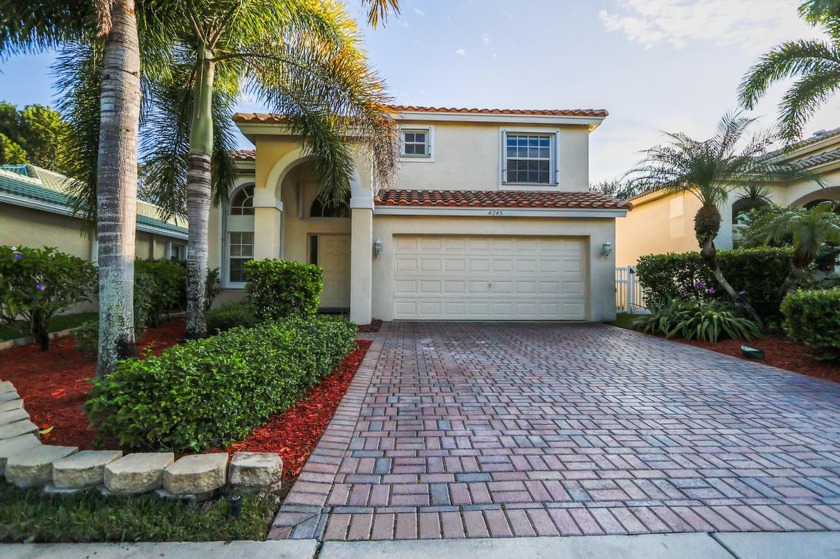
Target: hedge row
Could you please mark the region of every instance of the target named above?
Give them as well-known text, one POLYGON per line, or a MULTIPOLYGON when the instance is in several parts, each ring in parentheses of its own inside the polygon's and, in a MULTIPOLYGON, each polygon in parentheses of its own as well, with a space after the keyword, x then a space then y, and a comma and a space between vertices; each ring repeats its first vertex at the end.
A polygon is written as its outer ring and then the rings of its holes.
POLYGON ((837 358, 840 354, 840 288, 826 290, 804 291, 795 291, 788 294, 782 303, 781 310, 785 318, 785 329, 791 338, 817 350, 829 358, 837 358))
POLYGON ((173 347, 157 357, 122 361, 114 373, 94 383, 93 395, 85 405, 89 418, 104 440, 115 440, 123 448, 183 451, 198 451, 221 446, 243 438, 254 428, 264 423, 271 414, 285 410, 305 395, 309 389, 332 371, 354 344, 357 327, 346 320, 332 317, 310 317, 263 323, 253 328, 236 328, 213 337, 173 347))
MULTIPOLYGON (((792 265, 792 250, 785 248, 764 247, 760 248, 718 251, 718 259, 722 273, 735 290, 743 294, 763 320, 770 322, 777 320, 781 301, 779 290, 792 265)), ((677 253, 642 256, 639 260, 637 274, 644 291, 646 301, 654 305, 663 304, 668 298, 711 301, 727 297, 707 266, 702 262, 699 252, 677 253)))
POLYGON ((320 295, 323 289, 323 272, 319 266, 275 259, 249 260, 245 265, 247 280, 246 289, 250 303, 259 319, 277 319, 288 316, 303 316, 316 314, 320 305, 320 295))

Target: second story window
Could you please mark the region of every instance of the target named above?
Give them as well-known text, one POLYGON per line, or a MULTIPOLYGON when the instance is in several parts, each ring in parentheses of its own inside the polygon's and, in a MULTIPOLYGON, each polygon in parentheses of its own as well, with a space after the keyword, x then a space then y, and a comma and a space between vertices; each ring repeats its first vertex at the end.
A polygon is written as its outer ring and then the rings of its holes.
POLYGON ((431 156, 431 134, 430 129, 404 129, 400 131, 400 139, 401 155, 404 157, 425 157, 427 158, 431 156))
POLYGON ((545 185, 554 184, 554 134, 505 132, 505 167, 503 173, 503 183, 545 185))

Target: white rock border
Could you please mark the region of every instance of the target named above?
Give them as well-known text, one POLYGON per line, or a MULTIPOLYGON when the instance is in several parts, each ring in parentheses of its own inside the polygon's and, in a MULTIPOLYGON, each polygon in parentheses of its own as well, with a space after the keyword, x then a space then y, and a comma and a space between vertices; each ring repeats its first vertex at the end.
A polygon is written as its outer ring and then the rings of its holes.
MULTIPOLYGON (((89 451, 76 454, 76 449, 42 444, 36 427, 33 432, 28 413, 0 414, 0 475, 10 483, 15 483, 21 487, 41 487, 48 493, 73 493, 95 489, 107 495, 129 496, 153 492, 162 498, 176 498, 195 501, 207 499, 219 494, 264 493, 279 493, 283 462, 277 454, 268 453, 236 452, 222 464, 218 456, 224 454, 185 455, 175 462, 173 453, 133 453, 122 456, 120 451, 89 451), (56 455, 55 461, 39 464, 39 474, 22 480, 17 463, 34 451, 43 456, 56 455), (60 473, 56 480, 54 464, 58 461, 60 470, 87 457, 102 457, 101 461, 84 462, 86 475, 69 475, 60 473), (131 466, 124 469, 132 479, 122 483, 114 483, 115 472, 121 471, 120 464, 131 466), (7 477, 7 465, 10 461, 16 469, 7 477), (39 484, 33 485, 32 480, 37 479, 39 484)), ((23 402, 9 381, 1 381, 0 386, 7 409, 23 410, 23 402)))

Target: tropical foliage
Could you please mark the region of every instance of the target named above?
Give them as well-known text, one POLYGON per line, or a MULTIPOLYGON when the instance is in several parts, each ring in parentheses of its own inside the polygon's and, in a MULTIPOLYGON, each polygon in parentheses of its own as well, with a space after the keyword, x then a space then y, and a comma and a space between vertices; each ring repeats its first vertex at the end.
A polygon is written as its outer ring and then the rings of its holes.
POLYGON ((0 160, 0 164, 15 164, 28 163, 51 170, 62 171, 70 158, 68 144, 71 128, 58 112, 46 106, 33 104, 20 109, 5 101, 0 101, 0 160))
POLYGON ((688 340, 697 339, 714 344, 722 337, 738 340, 755 338, 761 334, 757 323, 738 316, 720 302, 669 298, 663 303, 651 307, 651 314, 642 316, 636 320, 636 326, 644 332, 662 335, 668 338, 678 337, 688 340))
POLYGON ((825 40, 814 39, 791 41, 780 44, 761 57, 744 78, 739 88, 740 102, 751 110, 775 83, 791 79, 795 80, 780 102, 778 118, 782 136, 790 142, 801 136, 805 123, 820 107, 840 89, 840 5, 836 1, 808 0, 799 7, 800 14, 812 25, 819 27, 827 35, 825 40))
POLYGON ((95 291, 96 281, 96 270, 91 264, 80 258, 48 248, 35 249, 23 247, 0 246, 0 323, 13 323, 22 319, 30 324, 31 332, 43 350, 49 350, 49 327, 53 316, 77 304, 89 301, 95 291))
POLYGON ((716 132, 711 138, 698 140, 681 133, 667 133, 668 143, 648 149, 644 161, 628 174, 630 184, 642 191, 662 188, 672 192, 690 192, 702 203, 694 219, 694 228, 702 260, 711 271, 719 285, 739 307, 745 309, 756 322, 761 325, 761 319, 750 305, 731 285, 720 269, 715 241, 721 226, 721 216, 718 206, 727 201, 732 190, 748 189, 757 185, 767 185, 802 178, 812 178, 818 182, 822 180, 797 166, 766 155, 777 139, 773 133, 763 132, 747 135, 755 121, 738 113, 726 114, 718 124, 716 132))
POLYGON ((245 265, 247 281, 246 288, 250 303, 259 319, 275 319, 297 315, 302 316, 316 314, 320 305, 320 296, 323 289, 323 271, 319 266, 277 259, 249 260, 245 265))

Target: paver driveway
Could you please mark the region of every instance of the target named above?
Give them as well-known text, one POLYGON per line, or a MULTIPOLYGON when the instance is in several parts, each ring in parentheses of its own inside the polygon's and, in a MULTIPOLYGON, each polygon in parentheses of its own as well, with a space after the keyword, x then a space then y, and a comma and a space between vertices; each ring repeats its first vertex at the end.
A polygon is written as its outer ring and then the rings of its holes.
POLYGON ((603 325, 448 323, 392 323, 377 337, 340 409, 276 518, 272 538, 375 539, 449 538, 705 531, 840 530, 840 385, 603 325))

